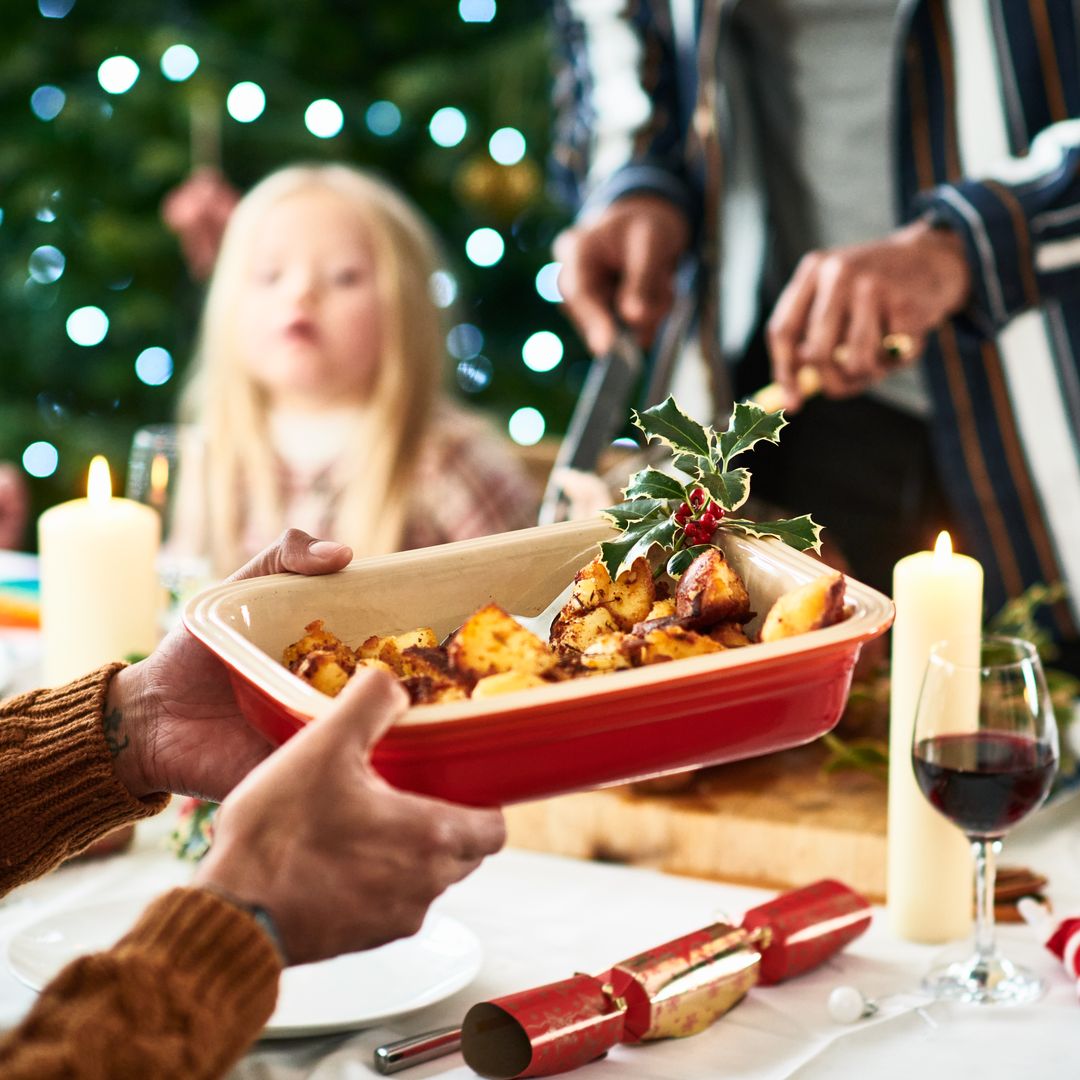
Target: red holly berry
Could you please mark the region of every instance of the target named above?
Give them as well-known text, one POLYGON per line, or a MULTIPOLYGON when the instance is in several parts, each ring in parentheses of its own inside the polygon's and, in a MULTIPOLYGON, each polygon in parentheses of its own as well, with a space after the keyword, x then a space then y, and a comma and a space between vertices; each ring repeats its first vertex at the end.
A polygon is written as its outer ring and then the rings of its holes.
POLYGON ((706 493, 702 487, 696 487, 690 492, 689 500, 694 508, 699 508, 704 502, 706 497, 706 493))

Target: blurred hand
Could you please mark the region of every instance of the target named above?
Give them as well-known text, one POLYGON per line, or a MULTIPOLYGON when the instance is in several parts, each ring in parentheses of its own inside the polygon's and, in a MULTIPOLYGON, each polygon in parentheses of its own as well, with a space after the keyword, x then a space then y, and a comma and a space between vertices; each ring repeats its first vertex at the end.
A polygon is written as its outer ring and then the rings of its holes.
POLYGON ((191 276, 200 281, 209 277, 214 265, 227 222, 239 198, 238 193, 215 168, 205 167, 193 172, 191 176, 167 194, 161 208, 162 219, 169 229, 177 235, 191 276))
MULTIPOLYGON (((116 752, 115 766, 118 777, 136 797, 162 791, 194 795, 218 802, 256 765, 273 751, 269 743, 248 725, 236 705, 225 666, 181 626, 172 631, 150 657, 119 672, 111 681, 106 708, 106 727, 116 752)), ((302 531, 291 529, 229 579, 233 581, 281 572, 315 575, 335 572, 348 564, 352 554, 348 547, 327 541, 317 541, 302 531)))
POLYGON ((503 845, 505 830, 500 811, 465 808, 392 789, 369 767, 369 752, 385 729, 405 713, 408 697, 391 675, 367 668, 357 673, 324 716, 304 728, 269 759, 255 769, 224 802, 216 820, 214 846, 198 868, 194 882, 263 908, 271 915, 290 963, 305 963, 375 946, 418 931, 431 901, 503 845))
POLYGON ((684 214, 671 202, 656 195, 632 195, 615 201, 593 220, 568 229, 555 240, 554 255, 562 265, 558 283, 569 315, 595 356, 608 352, 616 339, 618 318, 632 330, 642 347, 650 345, 660 323, 669 312, 674 298, 674 277, 680 260, 690 244, 690 227, 684 214))
POLYGON ((924 352, 927 334, 966 305, 972 285, 961 239, 952 231, 933 228, 920 220, 876 242, 806 254, 778 301, 766 329, 774 377, 784 390, 786 408, 796 412, 804 398, 796 382, 800 367, 814 367, 825 395, 838 398, 859 394, 895 369, 896 361, 882 349, 882 339, 889 334, 907 335, 911 345, 900 362, 911 363, 924 352))
POLYGON ((24 538, 29 512, 29 493, 21 470, 15 465, 9 462, 0 462, 0 549, 17 549, 21 547, 24 538))

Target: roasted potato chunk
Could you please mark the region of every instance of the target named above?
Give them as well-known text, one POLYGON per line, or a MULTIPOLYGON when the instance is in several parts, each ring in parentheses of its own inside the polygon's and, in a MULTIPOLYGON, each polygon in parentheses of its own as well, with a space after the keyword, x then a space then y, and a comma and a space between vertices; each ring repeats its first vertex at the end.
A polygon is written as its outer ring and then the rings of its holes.
POLYGON ((656 598, 656 591, 651 568, 645 558, 639 558, 613 582, 603 562, 597 557, 575 575, 573 592, 552 626, 551 637, 561 637, 563 625, 598 608, 606 609, 619 630, 629 631, 633 625, 646 617, 656 598))
POLYGON ((696 557, 679 580, 676 592, 676 614, 693 627, 710 626, 723 622, 743 623, 751 619, 750 600, 746 586, 719 549, 711 548, 696 557))
POLYGON ((343 661, 350 661, 353 656, 352 650, 333 633, 327 630, 322 619, 316 619, 305 626, 305 635, 296 642, 286 647, 283 653, 283 663, 295 673, 295 665, 309 654, 315 652, 327 652, 340 655, 343 661))
POLYGON ((335 696, 340 693, 355 670, 355 660, 344 662, 335 650, 312 650, 296 662, 294 673, 318 690, 330 696, 335 696))
POLYGON ((552 647, 561 652, 570 651, 584 653, 596 640, 621 631, 619 625, 606 607, 598 607, 570 620, 561 622, 557 620, 552 629, 550 640, 552 647))
POLYGON ((474 686, 471 697, 475 699, 491 697, 543 685, 546 681, 539 676, 531 673, 514 671, 505 671, 482 678, 474 686))
POLYGON ((402 684, 408 692, 412 704, 432 704, 466 699, 470 696, 468 687, 466 683, 439 680, 420 675, 403 677, 402 684))
POLYGON ((818 576, 804 585, 783 594, 776 600, 766 616, 761 628, 760 641, 765 642, 778 640, 828 626, 844 619, 844 579, 842 573, 818 576))
POLYGON ((624 647, 627 635, 620 632, 601 635, 581 653, 581 664, 587 669, 594 672, 618 670, 632 667, 631 659, 624 647))
POLYGON ((356 657, 352 650, 334 634, 326 629, 322 620, 314 620, 305 627, 305 636, 285 649, 283 655, 283 661, 289 670, 322 692, 334 697, 338 694, 355 671, 356 657))
POLYGON ((624 647, 636 667, 671 660, 723 651, 724 647, 706 635, 678 625, 672 625, 650 630, 641 637, 629 636, 625 639, 624 647))
POLYGON ((542 675, 555 665, 555 657, 545 642, 527 630, 496 604, 489 603, 470 616, 451 638, 446 649, 452 666, 475 681, 489 675, 510 671, 542 675))
POLYGON ((738 623, 722 623, 710 628, 707 632, 709 637, 726 648, 737 648, 754 644, 738 623))
POLYGON ((431 649, 438 647, 438 641, 432 629, 428 627, 422 627, 396 635, 368 637, 356 650, 356 656, 361 659, 380 659, 398 674, 403 677, 411 674, 405 668, 402 658, 405 651, 411 648, 431 649))

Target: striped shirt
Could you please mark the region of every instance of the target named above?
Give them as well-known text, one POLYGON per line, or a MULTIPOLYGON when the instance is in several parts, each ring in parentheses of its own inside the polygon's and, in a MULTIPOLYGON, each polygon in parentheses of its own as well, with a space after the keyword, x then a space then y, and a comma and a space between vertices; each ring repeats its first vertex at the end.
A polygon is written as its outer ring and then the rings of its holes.
MULTIPOLYGON (((934 334, 925 358, 939 463, 950 496, 986 573, 986 602, 990 611, 1035 582, 1067 584, 1070 596, 1052 611, 1055 631, 1075 639, 1080 615, 1080 19, 1075 0, 904 0, 895 22, 891 112, 896 222, 928 212, 962 236, 972 272, 973 298, 969 310, 934 334)), ((756 293, 765 254, 761 185, 741 139, 751 124, 729 27, 738 0, 557 0, 554 19, 564 64, 555 90, 560 109, 554 158, 555 179, 586 213, 632 191, 660 193, 685 208, 697 228, 699 305, 703 330, 732 353, 745 341, 751 325, 731 297, 756 293), (722 309, 708 311, 718 294, 722 309)))

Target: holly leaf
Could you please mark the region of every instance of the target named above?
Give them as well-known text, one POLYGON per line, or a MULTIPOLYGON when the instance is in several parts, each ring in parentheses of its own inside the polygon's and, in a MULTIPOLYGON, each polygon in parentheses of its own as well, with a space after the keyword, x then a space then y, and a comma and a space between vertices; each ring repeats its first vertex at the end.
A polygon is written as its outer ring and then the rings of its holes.
POLYGON ((723 509, 729 512, 739 508, 749 496, 751 475, 748 469, 741 468, 729 471, 704 475, 700 479, 700 483, 723 509))
POLYGON ((727 429, 718 436, 722 470, 726 471, 729 461, 736 456, 748 450, 761 441, 779 443, 779 433, 788 423, 782 411, 770 412, 751 402, 741 402, 735 404, 727 429))
POLYGON ((679 550, 668 559, 665 569, 672 578, 679 578, 685 571, 697 556, 710 549, 713 545, 697 545, 692 547, 679 550))
POLYGON ((657 439, 671 447, 677 453, 687 453, 711 458, 712 445, 709 432, 701 425, 682 412, 670 395, 663 403, 641 412, 633 411, 633 421, 643 432, 649 440, 657 439))
POLYGON ((673 500, 684 501, 687 497, 684 487, 678 480, 654 468, 647 468, 633 475, 624 493, 628 500, 644 498, 656 500, 673 500))
POLYGON ((661 516, 666 516, 668 508, 666 500, 658 499, 636 499, 618 504, 602 511, 619 529, 624 529, 633 524, 648 518, 659 520, 661 516))
POLYGON ((685 454, 674 456, 673 461, 674 468, 697 479, 715 472, 715 465, 710 457, 695 455, 685 454))
POLYGON ((779 520, 770 522, 757 522, 745 519, 723 518, 722 527, 733 529, 748 535, 762 537, 775 537, 797 550, 802 551, 812 549, 816 552, 820 552, 822 527, 813 521, 808 514, 796 518, 779 520))
POLYGON ((657 522, 650 519, 631 525, 619 540, 602 542, 600 546, 601 558, 613 581, 639 557, 646 556, 655 544, 671 547, 677 526, 669 517, 657 522))

